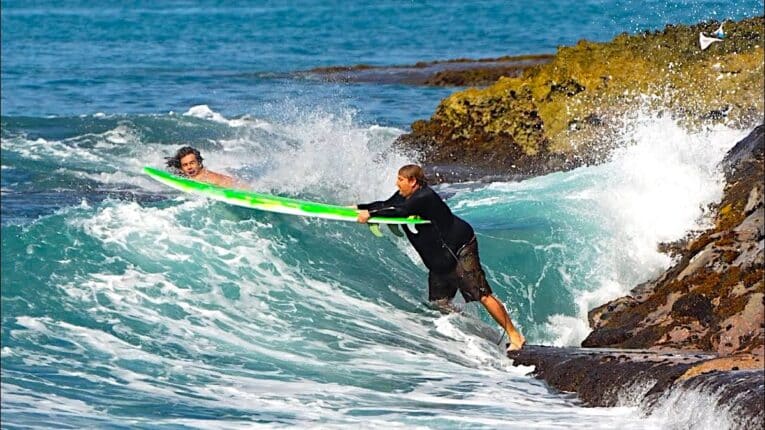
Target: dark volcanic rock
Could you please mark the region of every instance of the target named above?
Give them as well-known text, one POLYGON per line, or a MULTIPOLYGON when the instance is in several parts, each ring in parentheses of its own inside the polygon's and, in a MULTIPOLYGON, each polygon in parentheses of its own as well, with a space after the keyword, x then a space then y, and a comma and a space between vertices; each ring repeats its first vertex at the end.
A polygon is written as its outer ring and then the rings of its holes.
POLYGON ((677 392, 681 396, 690 391, 716 393, 717 406, 729 410, 735 428, 747 429, 762 428, 765 421, 763 402, 765 398, 765 372, 761 368, 764 362, 740 360, 750 369, 739 369, 736 360, 729 361, 726 368, 713 353, 663 352, 642 350, 561 348, 536 346, 526 346, 523 350, 508 353, 514 365, 534 366, 533 374, 558 390, 576 393, 587 406, 640 406, 649 413, 677 392))
POLYGON ((694 319, 702 323, 702 325, 707 326, 714 320, 713 307, 710 300, 702 294, 694 293, 690 293, 681 297, 672 305, 672 309, 670 315, 674 318, 679 318, 686 317, 694 319))
POLYGON ((472 60, 464 59, 430 62, 422 62, 409 66, 378 66, 364 65, 328 67, 316 68, 299 74, 310 77, 315 77, 332 82, 364 82, 386 84, 398 84, 440 86, 485 86, 493 83, 502 77, 516 77, 521 75, 523 71, 531 67, 547 63, 552 59, 552 55, 539 55, 509 56, 497 58, 472 60))
POLYGON ((592 333, 582 342, 582 347, 597 347, 601 345, 618 345, 623 343, 631 337, 630 329, 626 327, 607 327, 592 333))
POLYGON ((641 385, 644 391, 643 396, 662 392, 694 365, 702 361, 715 358, 710 354, 674 353, 658 353, 654 351, 615 349, 611 350, 601 349, 560 348, 537 346, 528 346, 518 352, 512 352, 507 355, 513 359, 514 365, 535 366, 534 375, 544 380, 554 388, 569 392, 576 392, 579 398, 588 406, 614 406, 619 405, 622 391, 641 385))
POLYGON ((728 152, 723 162, 728 177, 732 176, 738 166, 757 155, 765 153, 765 139, 763 136, 765 133, 765 129, 761 126, 755 129, 748 137, 740 142, 728 152))

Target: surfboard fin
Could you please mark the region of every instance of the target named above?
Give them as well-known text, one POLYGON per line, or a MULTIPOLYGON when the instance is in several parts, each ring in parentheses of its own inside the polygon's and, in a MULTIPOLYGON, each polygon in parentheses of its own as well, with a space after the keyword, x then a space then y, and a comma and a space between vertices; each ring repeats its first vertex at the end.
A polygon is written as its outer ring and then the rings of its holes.
POLYGON ((383 237, 383 235, 381 231, 380 232, 380 228, 379 224, 375 224, 377 223, 373 224, 369 224, 369 228, 373 235, 374 235, 377 237, 383 237))
POLYGON ((387 225, 389 229, 395 236, 399 237, 403 237, 404 235, 399 226, 400 225, 392 224, 387 224, 387 225))
POLYGON ((415 224, 404 224, 405 228, 414 234, 418 234, 415 224))

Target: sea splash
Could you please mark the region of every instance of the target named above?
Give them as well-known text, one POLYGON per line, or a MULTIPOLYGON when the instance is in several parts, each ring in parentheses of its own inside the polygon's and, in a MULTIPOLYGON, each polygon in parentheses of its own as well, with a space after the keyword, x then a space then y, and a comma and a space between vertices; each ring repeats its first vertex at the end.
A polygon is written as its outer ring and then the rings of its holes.
POLYGON ((577 346, 590 331, 586 316, 589 310, 607 301, 626 294, 637 285, 653 278, 672 263, 670 257, 658 250, 659 244, 681 239, 690 231, 702 229, 710 224, 708 207, 721 198, 725 179, 719 164, 729 148, 746 135, 746 131, 736 130, 721 126, 696 132, 688 131, 669 118, 643 114, 630 118, 629 126, 614 144, 615 148, 608 162, 595 166, 589 166, 514 183, 496 183, 471 192, 459 193, 452 200, 457 211, 476 225, 483 249, 488 249, 491 255, 484 259, 493 281, 521 319, 521 326, 537 340, 557 346, 577 346))
POLYGON ((577 205, 577 216, 587 219, 589 223, 600 224, 601 231, 593 264, 588 275, 590 287, 576 294, 578 317, 574 320, 558 316, 551 320, 552 330, 561 334, 552 344, 559 345, 577 345, 589 332, 586 315, 589 309, 628 293, 630 289, 657 276, 672 263, 669 256, 659 251, 659 244, 680 240, 690 232, 709 227, 711 221, 709 207, 720 200, 725 182, 720 163, 729 149, 749 132, 720 126, 692 133, 667 117, 640 115, 626 130, 608 162, 600 166, 582 168, 568 174, 573 180, 585 185, 564 198, 575 200, 577 205), (578 327, 572 336, 571 326, 578 327))

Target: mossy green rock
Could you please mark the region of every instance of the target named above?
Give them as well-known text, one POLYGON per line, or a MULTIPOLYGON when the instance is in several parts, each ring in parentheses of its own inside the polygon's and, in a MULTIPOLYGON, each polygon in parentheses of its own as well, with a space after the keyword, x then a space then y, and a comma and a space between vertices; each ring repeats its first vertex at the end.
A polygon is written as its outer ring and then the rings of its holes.
POLYGON ((503 77, 490 87, 457 92, 441 102, 431 120, 412 123, 412 133, 401 137, 398 143, 423 150, 427 164, 454 164, 472 166, 502 174, 540 174, 599 161, 605 156, 625 114, 640 109, 672 115, 691 128, 720 121, 745 128, 758 123, 763 116, 764 78, 763 33, 764 17, 755 17, 725 24, 726 38, 702 51, 699 46, 699 32, 710 33, 717 29, 719 21, 687 26, 667 26, 663 31, 633 35, 622 34, 606 44, 581 41, 574 46, 560 48, 551 63, 530 68, 520 77, 503 77))

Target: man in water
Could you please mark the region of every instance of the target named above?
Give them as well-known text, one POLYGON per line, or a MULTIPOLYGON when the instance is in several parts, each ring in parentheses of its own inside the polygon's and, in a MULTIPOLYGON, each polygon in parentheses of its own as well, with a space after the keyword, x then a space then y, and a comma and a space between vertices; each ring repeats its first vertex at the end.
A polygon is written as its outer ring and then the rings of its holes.
POLYGON ((229 176, 213 172, 204 167, 203 162, 203 158, 198 150, 192 147, 186 146, 179 149, 173 157, 166 157, 168 167, 174 169, 182 175, 194 180, 211 184, 227 188, 246 188, 246 185, 229 176))
POLYGON ((508 351, 521 349, 525 343, 525 338, 514 326, 503 304, 493 294, 480 264, 477 243, 472 227, 465 221, 454 215, 444 201, 427 184, 422 167, 415 165, 407 165, 399 169, 396 185, 399 191, 387 200, 357 205, 359 222, 366 223, 371 216, 406 217, 414 215, 430 221, 430 223, 418 225, 416 234, 404 229, 409 240, 420 256, 428 270, 429 300, 443 306, 448 304, 459 289, 466 302, 479 301, 493 318, 505 331, 509 340, 508 351))

